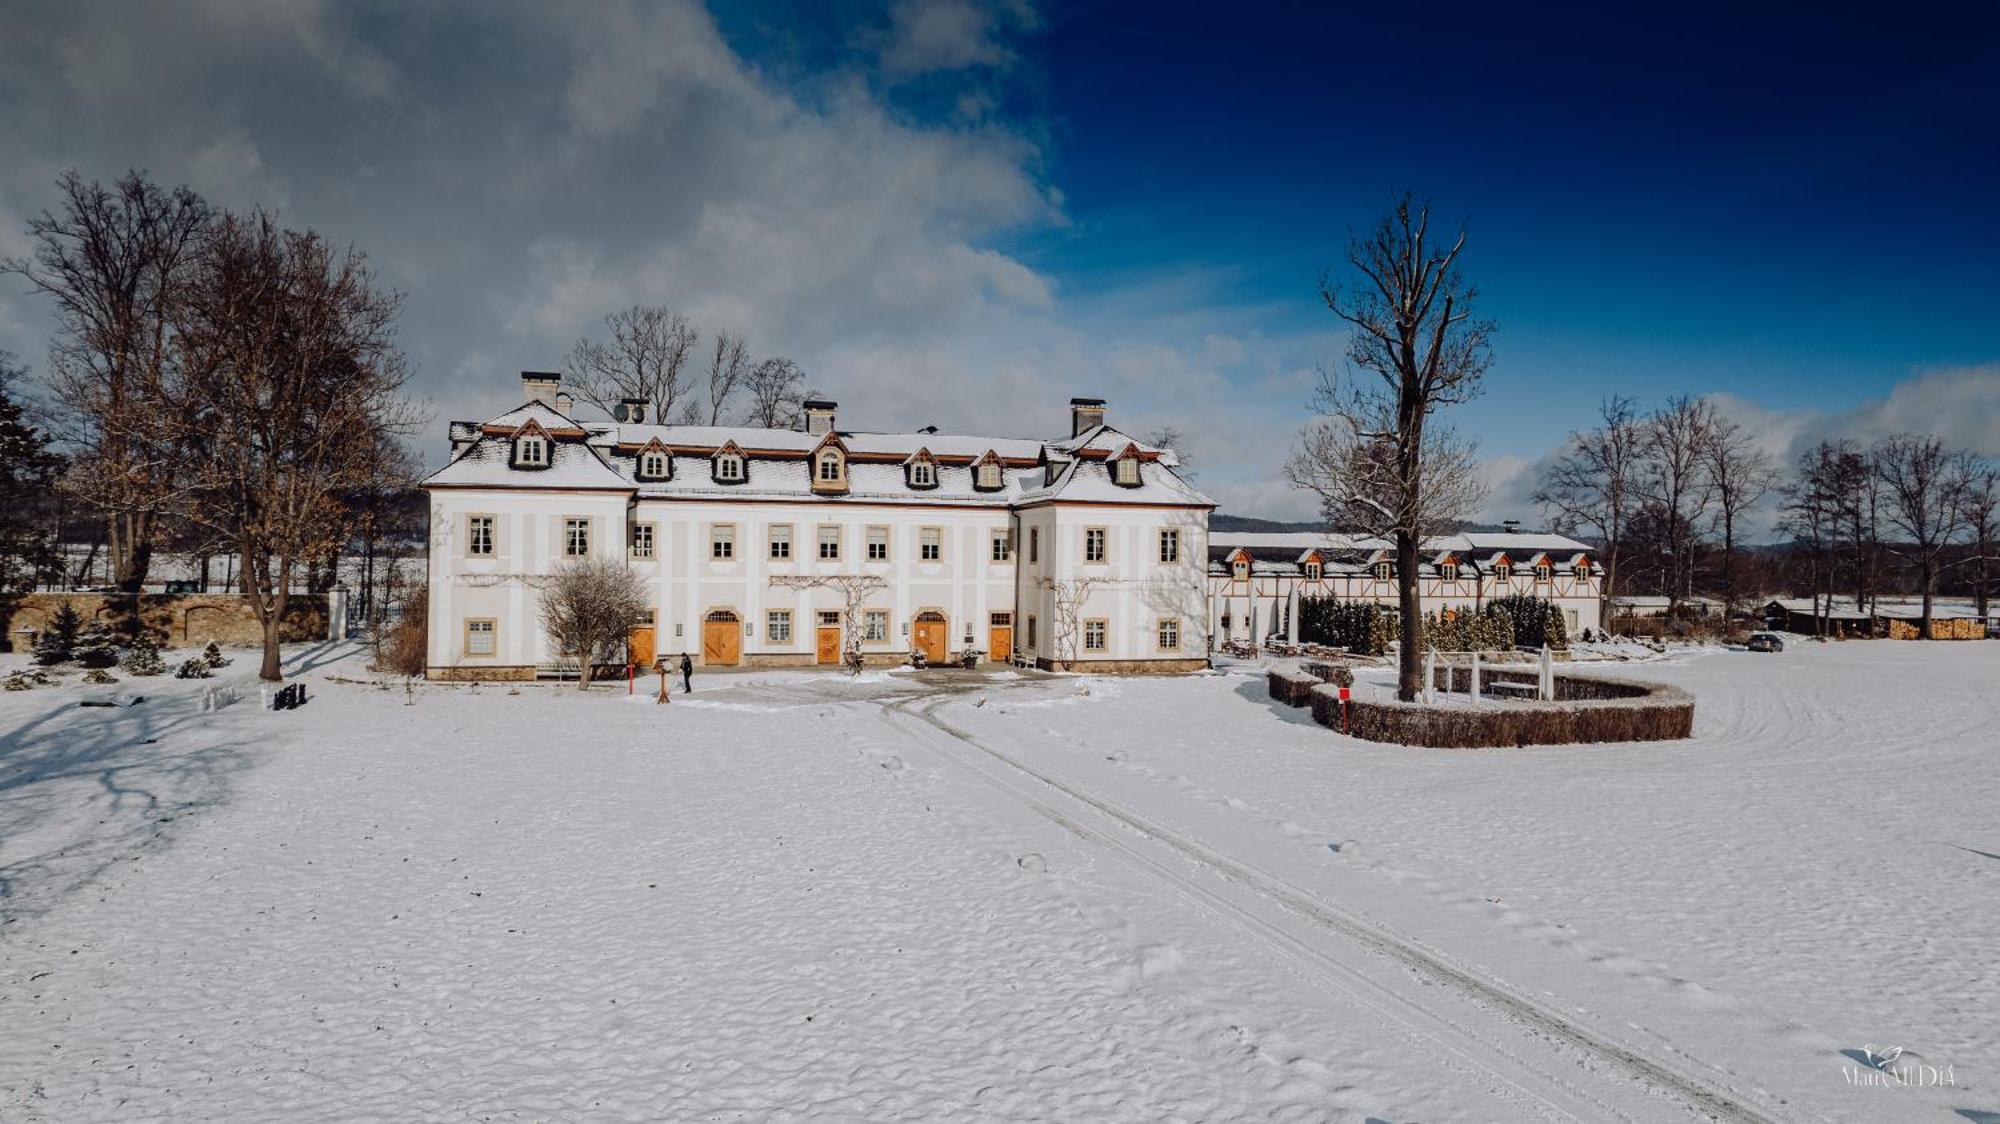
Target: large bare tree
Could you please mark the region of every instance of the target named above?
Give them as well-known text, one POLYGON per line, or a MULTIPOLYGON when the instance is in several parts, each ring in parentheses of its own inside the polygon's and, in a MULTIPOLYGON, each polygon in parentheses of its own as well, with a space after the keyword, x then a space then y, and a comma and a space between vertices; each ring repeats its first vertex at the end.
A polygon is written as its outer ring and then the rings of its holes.
POLYGON ((747 348, 743 335, 718 331, 711 340, 707 378, 708 410, 706 424, 713 426, 722 424, 740 383, 748 369, 747 348))
POLYGON ((1905 434, 1886 439, 1874 448, 1871 459, 1882 490, 1882 513, 1888 527, 1897 535, 1887 549, 1915 563, 1920 579, 1922 601, 1921 636, 1930 639, 1937 582, 1944 554, 1963 529, 1966 490, 1971 483, 1970 459, 1952 452, 1936 437, 1905 434))
POLYGON ((1634 508, 1638 505, 1637 478, 1642 458, 1642 426, 1634 399, 1615 395, 1600 402, 1598 427, 1570 433, 1565 450, 1545 469, 1532 500, 1554 516, 1555 525, 1564 530, 1586 530, 1600 541, 1604 575, 1601 594, 1606 608, 1602 619, 1610 620, 1609 601, 1616 595, 1621 547, 1634 508))
POLYGON ((148 408, 167 373, 173 346, 172 311, 190 277, 198 246, 213 217, 210 207, 185 187, 167 191, 135 171, 108 187, 69 171, 58 178, 59 204, 28 221, 31 256, 0 262, 0 271, 16 273, 56 304, 56 332, 50 355, 49 387, 61 409, 59 434, 73 461, 63 486, 82 506, 102 516, 114 583, 135 592, 145 581, 159 518, 175 491, 180 450, 166 437, 148 408))
POLYGON ((1975 466, 1970 473, 1963 495, 1964 513, 1962 519, 1973 552, 1964 562, 1972 568, 1971 582, 1978 614, 1983 618, 1989 616, 1996 547, 1996 538, 2000 538, 2000 522, 1996 522, 1996 503, 2000 503, 2000 468, 1988 464, 1975 466))
POLYGON ((1699 528, 1706 517, 1714 494, 1703 458, 1717 419, 1708 401, 1684 395, 1673 397, 1646 419, 1641 431, 1643 466, 1638 478, 1640 492, 1656 524, 1664 565, 1663 582, 1671 611, 1692 593, 1699 528))
POLYGON ((649 604, 646 581, 622 562, 593 556, 563 564, 541 585, 540 610, 544 630, 563 653, 576 655, 581 666, 579 689, 590 686, 594 661, 628 642, 631 627, 640 622, 649 604))
POLYGON ((749 397, 747 424, 767 428, 795 429, 801 427, 803 420, 803 402, 812 395, 805 389, 805 374, 797 363, 787 358, 777 357, 763 360, 750 370, 744 378, 744 388, 749 397))
POLYGON ((1825 636, 1827 616, 1820 611, 1823 603, 1830 614, 1833 598, 1835 558, 1840 537, 1842 512, 1841 447, 1824 440, 1801 456, 1796 474, 1785 490, 1779 528, 1790 535, 1799 555, 1804 558, 1807 570, 1806 581, 1812 598, 1816 633, 1825 636))
POLYGON ((204 238, 197 271, 176 311, 179 359, 158 400, 157 421, 184 454, 178 468, 188 496, 180 509, 187 518, 232 543, 240 556, 243 589, 264 632, 262 679, 281 679, 279 637, 291 590, 301 567, 329 555, 350 529, 348 500, 399 469, 385 457, 393 437, 414 432, 423 418, 399 397, 407 369, 392 337, 401 298, 378 288, 359 253, 338 250, 317 234, 281 229, 269 214, 221 218, 204 238))
POLYGON ((625 398, 638 398, 650 403, 648 418, 661 422, 667 422, 690 388, 690 366, 698 341, 697 331, 685 316, 662 307, 636 306, 606 316, 607 339, 578 339, 563 363, 567 380, 577 397, 609 413, 625 398))
POLYGON ((1725 611, 1725 624, 1733 619, 1739 597, 1737 555, 1739 535, 1744 519, 1776 489, 1780 481, 1774 462, 1752 434, 1739 423, 1716 414, 1700 453, 1714 500, 1714 525, 1721 538, 1721 582, 1725 611))
POLYGON ((1464 279, 1457 262, 1467 239, 1463 230, 1446 241, 1431 237, 1429 207, 1404 194, 1369 232, 1351 239, 1346 256, 1353 280, 1344 286, 1323 279, 1320 299, 1350 330, 1346 356, 1350 378, 1323 371, 1302 444, 1288 466, 1288 477, 1319 495, 1323 515, 1343 530, 1362 530, 1393 540, 1400 605, 1399 698, 1413 702, 1421 688, 1421 612, 1417 592, 1423 538, 1469 512, 1481 493, 1468 447, 1432 418, 1439 410, 1474 398, 1490 361, 1491 323, 1472 315, 1477 292, 1464 279))

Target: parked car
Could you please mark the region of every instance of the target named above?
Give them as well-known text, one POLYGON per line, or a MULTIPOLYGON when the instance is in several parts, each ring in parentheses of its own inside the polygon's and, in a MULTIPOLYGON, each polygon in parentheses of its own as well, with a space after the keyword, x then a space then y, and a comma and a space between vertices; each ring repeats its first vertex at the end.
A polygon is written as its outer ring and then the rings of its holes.
POLYGON ((1751 634, 1746 643, 1746 648, 1751 651, 1758 652, 1782 652, 1785 648, 1784 638, 1773 632, 1759 632, 1751 634))

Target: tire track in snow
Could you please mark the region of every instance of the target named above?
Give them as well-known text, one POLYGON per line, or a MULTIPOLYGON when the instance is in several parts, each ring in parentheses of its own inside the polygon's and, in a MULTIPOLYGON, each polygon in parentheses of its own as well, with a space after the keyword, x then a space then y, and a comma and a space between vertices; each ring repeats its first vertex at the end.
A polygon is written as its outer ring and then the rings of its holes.
MULTIPOLYGON (((1490 979, 1483 978, 1402 937, 1336 907, 1264 871, 1239 862, 1118 805, 1070 785, 984 743, 938 717, 935 711, 952 698, 885 702, 884 711, 920 721, 950 740, 978 751, 1018 774, 1093 810, 1145 838, 1170 849, 1294 915, 1405 965, 1414 972, 1618 1072, 1710 1119, 1751 1122, 1775 1120, 1770 1110, 1750 1104, 1752 1097, 1584 1027, 1490 979)), ((1563 1116, 1588 1121, 1626 1114, 1460 1025, 1413 1002, 1364 973, 1334 951, 1301 939, 1272 920, 1192 879, 1108 832, 1085 834, 1085 841, 1112 850, 1127 862, 1259 936, 1284 953, 1318 967, 1329 984, 1363 1006, 1432 1040, 1436 1044, 1563 1116)), ((1018 778, 1001 774, 962 754, 946 752, 946 757, 1045 815, 1062 819, 1018 778)))

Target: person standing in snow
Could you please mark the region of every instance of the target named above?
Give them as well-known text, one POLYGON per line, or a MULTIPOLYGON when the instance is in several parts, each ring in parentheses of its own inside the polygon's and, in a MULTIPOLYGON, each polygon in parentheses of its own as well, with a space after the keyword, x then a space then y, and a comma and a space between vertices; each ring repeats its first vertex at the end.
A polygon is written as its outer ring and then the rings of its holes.
POLYGON ((681 660, 680 667, 684 683, 684 693, 691 693, 691 678, 693 667, 691 656, 685 652, 681 660))

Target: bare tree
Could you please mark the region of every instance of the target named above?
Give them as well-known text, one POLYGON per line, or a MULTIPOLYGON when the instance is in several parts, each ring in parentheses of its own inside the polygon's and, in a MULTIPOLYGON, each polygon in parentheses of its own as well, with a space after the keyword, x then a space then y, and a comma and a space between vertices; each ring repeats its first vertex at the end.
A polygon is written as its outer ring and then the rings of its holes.
POLYGON ((707 382, 709 409, 706 425, 722 425, 730 403, 747 369, 747 351, 744 338, 738 334, 718 331, 712 341, 707 382))
POLYGON ((863 610, 874 596, 888 589, 888 582, 882 576, 867 574, 837 574, 833 575, 777 575, 770 578, 771 586, 785 588, 828 588, 839 592, 843 599, 843 634, 846 639, 844 661, 853 673, 861 671, 861 662, 853 657, 859 653, 863 610))
POLYGON ((621 562, 593 556, 560 565, 541 585, 540 610, 543 627, 562 653, 576 655, 581 665, 579 689, 590 686, 594 661, 626 644, 632 627, 642 620, 650 602, 644 578, 621 562))
POLYGON ((1827 616, 1821 612, 1822 599, 1829 614, 1832 608, 1835 552, 1839 541, 1842 509, 1840 473, 1841 448, 1825 440, 1801 456, 1796 475, 1786 491, 1779 527, 1791 535, 1807 563, 1807 584, 1812 598, 1816 635, 1825 636, 1827 616))
POLYGON ((175 489, 179 451, 163 435, 146 408, 166 374, 173 347, 171 312, 188 280, 200 240, 213 215, 208 205, 186 187, 168 191, 134 171, 109 187, 67 171, 59 178, 60 206, 29 220, 30 258, 0 261, 0 272, 14 272, 57 304, 56 333, 50 356, 50 388, 64 412, 62 437, 74 464, 63 483, 67 492, 106 520, 105 540, 116 585, 135 591, 144 584, 159 516, 175 489))
POLYGON ((1703 451, 1710 442, 1716 418, 1709 402, 1684 395, 1673 397, 1646 419, 1641 431, 1643 465, 1638 477, 1640 493, 1658 524, 1664 564, 1664 584, 1670 614, 1680 601, 1691 595, 1699 527, 1706 517, 1714 493, 1703 460, 1703 451))
POLYGON ((1602 597, 1607 606, 1616 593, 1620 554, 1628 522, 1639 501, 1637 483, 1642 457, 1642 426, 1634 399, 1616 395, 1600 403, 1600 425, 1588 431, 1571 431, 1565 451, 1546 469, 1532 500, 1554 516, 1554 522, 1563 530, 1585 529, 1601 542, 1604 570, 1602 597))
POLYGON ((224 217, 205 238, 197 272, 176 312, 179 361, 155 402, 157 423, 183 453, 178 469, 186 490, 184 517, 233 543, 240 557, 243 589, 264 632, 262 679, 281 679, 279 633, 299 566, 327 556, 349 531, 348 499, 397 471, 385 458, 387 438, 415 432, 423 418, 399 397, 407 369, 392 337, 401 297, 377 289, 361 255, 337 250, 317 234, 279 229, 269 214, 224 217))
POLYGON ((666 422, 689 389, 688 367, 698 341, 698 333, 685 317, 666 308, 636 305, 605 317, 609 340, 579 339, 564 361, 566 381, 575 387, 575 395, 609 414, 624 398, 640 398, 650 404, 648 417, 666 422))
POLYGON ((1721 536, 1721 570, 1725 628, 1734 616, 1738 595, 1736 557, 1739 525, 1780 483, 1772 458, 1740 424, 1716 414, 1700 453, 1715 503, 1714 526, 1721 536))
POLYGON ((795 429, 801 427, 803 420, 803 403, 807 396, 804 387, 804 371, 789 358, 776 357, 763 360, 748 371, 744 379, 744 388, 750 398, 746 424, 767 428, 795 429))
POLYGON ((1984 619, 1989 615, 1996 545, 1996 537, 2000 537, 2000 524, 1996 524, 1996 501, 2000 501, 2000 470, 1991 465, 1976 466, 1970 471, 1964 492, 1962 521, 1974 552, 1964 563, 1973 567, 1972 586, 1978 614, 1984 619))
POLYGON ((1041 587, 1049 594, 1051 605, 1051 641, 1058 660, 1066 667, 1078 661, 1081 642, 1081 614, 1094 589, 1105 583, 1106 579, 1091 577, 1080 577, 1061 580, 1042 578, 1041 587))
POLYGON ((1367 235, 1351 239, 1346 256, 1356 280, 1346 290, 1323 280, 1320 295, 1327 308, 1351 327, 1346 357, 1355 375, 1346 381, 1324 372, 1312 408, 1315 416, 1287 470, 1291 479, 1320 496, 1323 514, 1346 530, 1361 529, 1394 540, 1400 605, 1399 698, 1413 702, 1421 688, 1421 615, 1417 582, 1424 535, 1467 512, 1481 494, 1468 448, 1431 420, 1436 411, 1474 398, 1490 361, 1491 323, 1471 315, 1477 293, 1460 274, 1458 259, 1466 240, 1463 230, 1447 247, 1429 238, 1429 208, 1405 194, 1367 235))
POLYGON ((1922 603, 1921 631, 1924 638, 1931 638, 1934 595, 1945 552, 1963 528, 1966 491, 1971 482, 1968 458, 1950 452, 1937 437, 1904 434, 1887 439, 1876 446, 1871 457, 1876 475, 1883 488, 1883 514, 1889 527, 1901 537, 1889 547, 1891 552, 1915 562, 1920 576, 1922 603))

